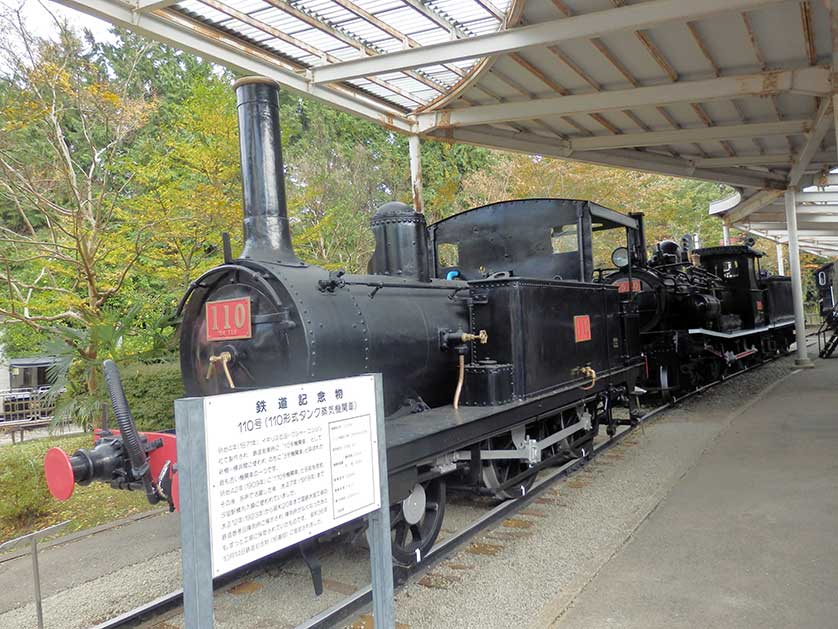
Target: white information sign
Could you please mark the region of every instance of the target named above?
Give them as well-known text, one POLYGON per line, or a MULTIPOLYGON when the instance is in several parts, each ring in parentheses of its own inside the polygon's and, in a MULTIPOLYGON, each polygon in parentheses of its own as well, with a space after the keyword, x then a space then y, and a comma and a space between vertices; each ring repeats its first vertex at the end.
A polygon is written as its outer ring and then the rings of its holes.
POLYGON ((204 405, 212 567, 213 576, 217 576, 378 509, 380 505, 375 385, 373 375, 227 394, 205 398, 204 405))

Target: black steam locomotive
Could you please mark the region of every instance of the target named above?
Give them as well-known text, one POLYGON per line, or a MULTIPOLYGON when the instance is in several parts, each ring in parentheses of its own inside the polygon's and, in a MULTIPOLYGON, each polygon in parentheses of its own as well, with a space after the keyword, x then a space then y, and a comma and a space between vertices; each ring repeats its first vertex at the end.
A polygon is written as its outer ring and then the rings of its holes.
MULTIPOLYGON (((304 263, 293 252, 286 212, 278 116, 278 91, 272 80, 244 79, 236 84, 241 145, 245 246, 236 260, 225 245, 225 262, 194 281, 181 302, 181 369, 187 395, 202 396, 375 372, 383 373, 394 557, 405 564, 418 560, 430 549, 441 527, 448 481, 505 499, 526 492, 540 468, 589 453, 600 423, 616 424, 611 410, 618 401, 631 398, 643 363, 636 340, 635 319, 625 315, 617 287, 593 282, 592 238, 594 229, 617 229, 631 237, 639 230, 637 221, 592 203, 551 199, 505 202, 477 208, 427 227, 423 215, 400 203, 385 204, 371 219, 376 245, 366 276, 330 271, 304 263)), ((104 435, 92 450, 48 455, 47 476, 56 497, 69 497, 74 483, 105 480, 116 487, 144 490, 150 499, 177 502, 177 474, 172 472, 175 453, 172 435, 136 433, 113 364, 105 364, 120 435, 104 435)))
POLYGON ((838 346, 838 309, 836 301, 836 292, 838 292, 838 276, 835 271, 835 262, 829 262, 815 270, 815 279, 818 295, 819 312, 822 320, 818 331, 819 353, 820 358, 830 358, 838 346))
POLYGON ((618 286, 621 293, 631 293, 638 310, 641 345, 646 361, 646 368, 640 384, 645 390, 669 397, 680 392, 692 390, 721 377, 725 372, 778 353, 786 353, 794 336, 794 320, 790 277, 770 276, 760 271, 759 260, 763 254, 751 247, 753 243, 692 249, 690 237, 683 237, 680 244, 670 240, 657 243, 650 258, 645 257, 645 247, 639 248, 643 256, 630 268, 625 252, 616 252, 614 263, 620 270, 605 276, 605 280, 618 286))
MULTIPOLYGON (((276 87, 272 81, 252 77, 236 83, 242 163, 245 247, 236 260, 226 243, 224 263, 194 281, 181 302, 181 372, 188 396, 203 396, 376 372, 383 373, 394 557, 405 564, 419 560, 432 547, 442 524, 448 483, 504 499, 524 494, 541 468, 587 455, 601 424, 613 435, 619 422, 635 423, 636 382, 650 373, 665 374, 685 349, 741 359, 754 339, 737 331, 771 331, 771 339, 786 339, 784 328, 764 310, 777 298, 770 288, 747 287, 747 313, 741 309, 744 282, 755 281, 752 249, 699 250, 701 265, 692 264, 665 242, 647 261, 641 215, 626 216, 584 200, 542 199, 503 202, 473 209, 428 226, 423 216, 404 204, 390 203, 380 208, 371 221, 376 246, 366 275, 355 275, 308 265, 294 254, 286 215, 276 87), (625 243, 613 256, 618 271, 595 269, 594 240, 603 236, 625 243), (617 403, 629 405, 629 419, 617 419, 612 410, 617 403)), ((137 433, 112 363, 105 369, 121 434, 101 436, 94 448, 69 456, 56 449, 47 454, 47 477, 54 496, 67 499, 74 485, 100 479, 120 488, 143 489, 151 502, 165 499, 177 506, 174 435, 137 433)))

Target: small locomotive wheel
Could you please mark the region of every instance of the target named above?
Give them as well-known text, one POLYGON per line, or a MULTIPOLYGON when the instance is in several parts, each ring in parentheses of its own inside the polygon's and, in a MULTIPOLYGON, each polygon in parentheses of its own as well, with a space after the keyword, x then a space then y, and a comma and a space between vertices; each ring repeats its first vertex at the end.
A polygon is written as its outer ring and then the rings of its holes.
POLYGON ((414 525, 420 522, 424 515, 427 501, 425 491, 421 483, 417 483, 407 498, 402 501, 402 516, 409 525, 414 525))
POLYGON ((391 506, 392 557, 397 563, 407 566, 419 563, 431 550, 439 534, 444 519, 446 495, 446 482, 444 477, 439 477, 421 484, 417 484, 406 499, 401 503, 391 506))

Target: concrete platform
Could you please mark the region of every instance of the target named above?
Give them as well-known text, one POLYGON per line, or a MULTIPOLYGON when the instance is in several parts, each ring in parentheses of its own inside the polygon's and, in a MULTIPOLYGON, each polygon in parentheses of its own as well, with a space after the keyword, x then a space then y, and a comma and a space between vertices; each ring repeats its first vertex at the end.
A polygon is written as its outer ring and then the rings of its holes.
POLYGON ((774 627, 838 627, 838 360, 816 361, 816 369, 797 372, 784 379, 730 423, 614 556, 601 568, 572 603, 550 626, 560 629, 597 628, 752 627, 762 629, 774 627))

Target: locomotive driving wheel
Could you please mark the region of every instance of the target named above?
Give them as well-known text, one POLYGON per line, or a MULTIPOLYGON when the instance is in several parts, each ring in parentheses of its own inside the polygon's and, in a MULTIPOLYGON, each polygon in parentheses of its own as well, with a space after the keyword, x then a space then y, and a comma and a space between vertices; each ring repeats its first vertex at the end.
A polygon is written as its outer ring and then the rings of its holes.
POLYGON ((418 563, 430 552, 439 534, 445 513, 446 493, 446 482, 443 476, 421 483, 417 483, 409 494, 402 502, 391 507, 392 555, 397 563, 408 566, 418 563))
MULTIPOLYGON (((526 460, 520 459, 489 459, 482 462, 482 477, 483 485, 494 493, 495 497, 501 500, 506 500, 516 498, 526 494, 535 482, 536 473, 531 474, 511 487, 503 487, 509 480, 529 470, 530 466, 526 460)), ((514 431, 493 437, 481 443, 481 450, 514 450, 522 447, 527 434, 524 429, 517 429, 514 431)))

